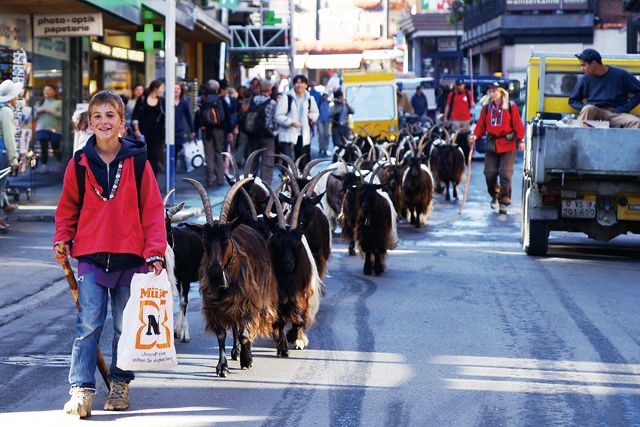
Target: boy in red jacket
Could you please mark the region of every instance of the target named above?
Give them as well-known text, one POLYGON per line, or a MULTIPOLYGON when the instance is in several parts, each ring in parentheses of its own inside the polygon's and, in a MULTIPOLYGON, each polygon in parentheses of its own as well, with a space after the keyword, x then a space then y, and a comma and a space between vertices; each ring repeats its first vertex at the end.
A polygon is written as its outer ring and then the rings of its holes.
POLYGON ((491 209, 499 208, 499 214, 506 214, 508 207, 511 203, 511 183, 516 155, 516 145, 524 152, 524 127, 516 105, 509 101, 508 92, 500 86, 498 82, 494 82, 488 89, 488 94, 490 98, 488 105, 484 106, 474 132, 469 138, 470 142, 475 143, 476 139, 481 138, 486 132, 488 141, 485 151, 485 168, 484 172, 486 180, 488 193, 491 197, 491 209), (491 148, 490 139, 494 139, 495 143, 491 148), (501 179, 498 184, 498 175, 501 179))
POLYGON ((163 202, 152 170, 145 156, 140 180, 136 179, 135 157, 146 155, 146 146, 142 143, 119 138, 119 131, 125 127, 124 105, 120 97, 108 90, 95 94, 89 105, 89 126, 94 132, 79 155, 79 161, 72 159, 66 167, 61 197, 55 214, 54 256, 61 265, 71 256, 78 259, 78 297, 82 310, 78 313, 75 339, 73 343, 69 377, 71 398, 64 406, 65 412, 85 418, 91 414, 93 396, 95 392, 95 371, 99 339, 106 318, 108 297, 110 293, 114 330, 111 364, 108 375, 112 389, 104 405, 104 410, 123 410, 129 408, 128 385, 134 378, 133 372, 117 369, 117 344, 122 331, 122 314, 130 295, 130 284, 133 274, 154 271, 158 276, 163 268, 166 239, 163 202), (84 193, 80 192, 79 181, 84 180, 84 193))

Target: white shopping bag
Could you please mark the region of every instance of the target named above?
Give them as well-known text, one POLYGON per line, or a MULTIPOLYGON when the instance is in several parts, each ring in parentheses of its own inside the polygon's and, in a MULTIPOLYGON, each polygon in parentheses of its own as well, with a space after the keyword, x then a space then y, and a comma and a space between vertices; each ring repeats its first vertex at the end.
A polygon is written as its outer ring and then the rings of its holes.
POLYGON ((194 169, 203 166, 205 162, 205 158, 203 141, 199 139, 183 142, 183 152, 185 164, 186 169, 188 173, 192 172, 194 169))
POLYGON ((164 370, 172 369, 177 366, 177 358, 173 338, 173 297, 166 271, 163 269, 160 275, 156 276, 152 271, 146 274, 134 274, 131 284, 131 294, 123 313, 123 325, 117 351, 117 365, 119 369, 141 371, 164 370))

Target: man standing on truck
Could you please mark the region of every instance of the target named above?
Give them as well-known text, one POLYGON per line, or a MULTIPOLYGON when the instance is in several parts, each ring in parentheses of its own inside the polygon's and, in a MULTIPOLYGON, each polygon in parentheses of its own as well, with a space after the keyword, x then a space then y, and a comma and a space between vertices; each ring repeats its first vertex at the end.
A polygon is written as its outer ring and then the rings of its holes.
POLYGON ((611 127, 640 128, 640 118, 628 113, 640 103, 640 82, 630 73, 624 69, 603 64, 600 52, 590 48, 575 56, 579 59, 581 67, 585 75, 578 83, 569 98, 569 105, 580 112, 578 120, 600 120, 609 121, 611 127))
POLYGON ((472 95, 470 91, 466 90, 464 80, 460 79, 457 79, 455 89, 449 93, 444 113, 445 121, 450 123, 452 127, 452 131, 455 131, 459 128, 468 128, 471 120, 471 109, 475 107, 475 103, 472 95))

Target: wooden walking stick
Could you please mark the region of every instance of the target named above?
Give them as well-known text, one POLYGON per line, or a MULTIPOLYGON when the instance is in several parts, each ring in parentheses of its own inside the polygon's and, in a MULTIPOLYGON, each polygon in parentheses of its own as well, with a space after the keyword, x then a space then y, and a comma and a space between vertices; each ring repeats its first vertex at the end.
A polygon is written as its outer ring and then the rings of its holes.
POLYGON ((464 191, 463 195, 463 199, 459 210, 459 214, 461 214, 465 206, 467 198, 470 183, 471 173, 472 159, 473 153, 475 149, 475 139, 471 145, 468 157, 467 174, 464 191))
MULTIPOLYGON (((63 268, 66 278, 74 298, 77 310, 80 312, 82 309, 79 302, 78 293, 78 285, 72 269, 67 258, 64 263, 63 268)), ((108 369, 104 358, 99 348, 97 350, 97 365, 103 379, 108 390, 110 391, 110 383, 108 379, 108 369)))

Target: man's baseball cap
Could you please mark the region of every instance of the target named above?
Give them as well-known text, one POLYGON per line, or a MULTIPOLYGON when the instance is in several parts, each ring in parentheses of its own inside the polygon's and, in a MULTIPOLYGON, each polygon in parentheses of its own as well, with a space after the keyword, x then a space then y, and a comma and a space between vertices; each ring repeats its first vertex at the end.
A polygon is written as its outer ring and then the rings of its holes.
POLYGON ((588 48, 584 50, 579 54, 577 54, 574 56, 580 60, 587 62, 601 62, 602 58, 599 52, 594 49, 588 48))
POLYGON ((463 79, 458 79, 455 81, 455 85, 465 84, 463 83, 465 83, 463 79))

